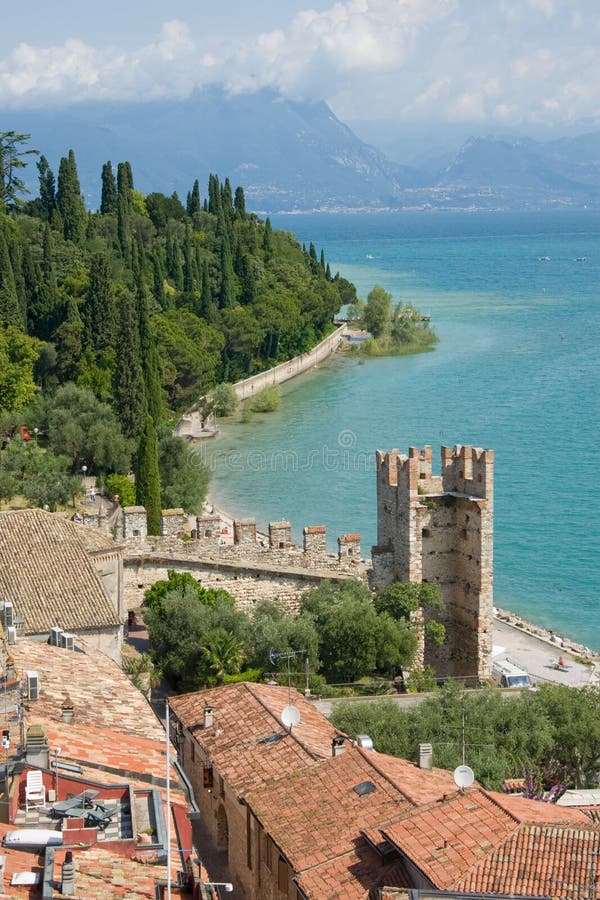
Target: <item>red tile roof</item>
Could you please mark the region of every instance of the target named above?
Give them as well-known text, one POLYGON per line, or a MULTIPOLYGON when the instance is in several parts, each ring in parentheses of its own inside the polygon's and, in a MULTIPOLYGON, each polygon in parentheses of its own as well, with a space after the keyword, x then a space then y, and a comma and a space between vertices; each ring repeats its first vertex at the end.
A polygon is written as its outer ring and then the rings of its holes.
POLYGON ((364 900, 368 897, 377 896, 376 889, 384 885, 399 885, 407 883, 409 877, 402 865, 396 859, 391 863, 383 863, 376 853, 364 844, 358 844, 356 848, 313 869, 304 870, 295 880, 302 891, 307 897, 319 900, 364 900))
POLYGON ((381 829, 384 837, 416 865, 435 888, 490 893, 550 896, 573 900, 579 889, 587 885, 594 854, 600 852, 600 828, 591 824, 582 811, 475 789, 455 794, 444 801, 425 805, 406 813, 394 823, 381 829))
POLYGON ((175 697, 169 702, 174 714, 191 733, 210 761, 240 797, 271 779, 286 777, 290 772, 315 765, 322 759, 331 755, 331 740, 339 733, 313 705, 295 691, 293 695, 293 703, 301 714, 300 724, 289 733, 281 724, 281 712, 288 704, 288 688, 247 683, 240 683, 175 697), (207 704, 213 708, 213 725, 204 729, 204 709, 207 704), (264 740, 275 735, 281 736, 272 742, 264 740))
POLYGON ((533 826, 521 824, 516 832, 454 885, 457 889, 488 894, 499 893, 526 894, 573 900, 578 897, 600 897, 598 886, 591 896, 588 891, 590 876, 593 866, 598 867, 598 855, 600 851, 600 828, 592 825, 577 828, 562 826, 533 826))
POLYGON ((68 631, 89 628, 115 627, 123 623, 102 585, 94 564, 90 550, 108 552, 121 551, 109 537, 72 522, 62 516, 37 509, 0 512, 0 595, 14 603, 15 613, 23 617, 25 634, 48 632, 55 625, 68 631))
POLYGON ((267 832, 271 835, 297 872, 317 865, 349 852, 360 839, 360 829, 389 818, 403 809, 410 809, 412 805, 396 786, 371 764, 369 753, 350 746, 341 756, 333 757, 308 770, 299 770, 275 784, 269 783, 261 789, 249 793, 247 801, 267 832), (367 782, 371 791, 361 796, 352 788, 367 782))
POLYGON ((480 789, 456 793, 446 801, 427 804, 412 811, 393 824, 382 829, 383 836, 413 862, 433 885, 439 888, 451 888, 464 876, 466 872, 517 829, 519 821, 504 810, 480 789))

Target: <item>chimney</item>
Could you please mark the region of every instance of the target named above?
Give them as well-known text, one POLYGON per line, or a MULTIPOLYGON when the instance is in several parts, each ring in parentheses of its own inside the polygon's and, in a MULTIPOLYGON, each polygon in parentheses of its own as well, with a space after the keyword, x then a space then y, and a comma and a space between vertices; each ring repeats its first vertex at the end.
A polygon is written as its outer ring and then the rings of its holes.
POLYGON ((75 896, 75 887, 74 883, 75 869, 73 861, 73 856, 71 851, 67 851, 62 866, 62 872, 61 893, 64 895, 75 896))
POLYGON ((332 756, 334 757, 342 755, 345 751, 345 740, 343 736, 339 735, 332 739, 331 745, 332 747, 332 756))
POLYGON ((73 703, 69 695, 67 694, 61 708, 61 716, 62 722, 68 724, 72 724, 74 720, 74 708, 73 703))
POLYGON ((372 738, 368 735, 364 734, 358 734, 356 737, 356 745, 364 750, 374 750, 372 738))
POLYGON ((213 723, 213 708, 208 705, 204 707, 204 728, 208 728, 212 727, 213 723))
POLYGON ((432 754, 432 745, 429 743, 421 743, 419 746, 419 768, 426 770, 431 770, 433 765, 432 754))

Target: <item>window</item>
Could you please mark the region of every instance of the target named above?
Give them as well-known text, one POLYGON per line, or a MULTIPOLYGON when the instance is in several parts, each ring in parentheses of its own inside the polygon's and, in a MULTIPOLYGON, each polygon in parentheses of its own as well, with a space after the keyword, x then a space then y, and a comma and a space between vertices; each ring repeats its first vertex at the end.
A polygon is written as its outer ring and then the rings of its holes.
POLYGON ((209 766, 205 766, 203 772, 203 785, 206 790, 211 790, 213 786, 213 769, 209 766))
POLYGON ((264 857, 265 865, 269 871, 273 871, 273 843, 270 837, 265 834, 264 837, 264 857))

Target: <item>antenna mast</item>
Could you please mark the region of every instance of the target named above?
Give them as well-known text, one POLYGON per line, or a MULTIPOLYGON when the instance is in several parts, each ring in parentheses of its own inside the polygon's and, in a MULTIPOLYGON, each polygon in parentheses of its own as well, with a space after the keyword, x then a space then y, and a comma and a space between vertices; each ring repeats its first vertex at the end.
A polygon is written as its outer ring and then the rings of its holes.
POLYGON ((287 659, 288 698, 288 705, 292 706, 291 693, 291 660, 296 656, 303 654, 307 654, 306 650, 287 651, 285 652, 275 653, 272 648, 269 652, 269 659, 274 665, 277 659, 287 659))

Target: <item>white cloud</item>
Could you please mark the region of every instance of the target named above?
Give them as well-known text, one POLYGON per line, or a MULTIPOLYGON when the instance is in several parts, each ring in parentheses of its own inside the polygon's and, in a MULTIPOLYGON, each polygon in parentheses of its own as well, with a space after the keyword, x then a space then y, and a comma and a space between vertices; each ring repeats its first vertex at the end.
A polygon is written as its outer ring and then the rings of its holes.
POLYGON ((165 22, 155 40, 130 52, 114 46, 96 47, 75 38, 47 48, 21 43, 0 64, 0 104, 5 106, 99 98, 136 99, 187 95, 196 88, 219 81, 233 94, 270 87, 292 98, 326 99, 342 118, 444 119, 454 121, 490 121, 565 120, 594 114, 600 101, 600 87, 593 71, 598 68, 598 19, 593 0, 491 0, 482 4, 467 0, 340 0, 324 10, 307 9, 297 14, 287 26, 240 40, 193 34, 182 20, 165 22))

